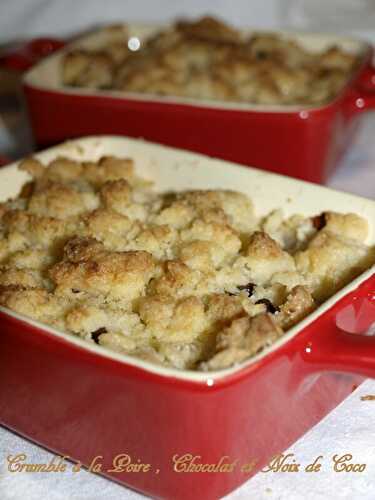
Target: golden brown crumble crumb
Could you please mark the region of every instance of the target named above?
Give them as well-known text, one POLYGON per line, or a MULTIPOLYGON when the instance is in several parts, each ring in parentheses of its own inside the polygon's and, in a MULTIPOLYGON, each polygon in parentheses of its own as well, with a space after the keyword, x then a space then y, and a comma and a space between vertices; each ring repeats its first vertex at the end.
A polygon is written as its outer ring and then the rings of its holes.
POLYGON ((290 37, 267 33, 255 33, 249 36, 212 17, 204 17, 195 21, 182 20, 143 41, 138 51, 130 51, 123 32, 121 39, 115 31, 105 45, 95 50, 73 49, 64 56, 61 71, 63 84, 70 86, 121 91, 213 100, 267 104, 320 104, 334 98, 349 79, 357 63, 356 56, 336 46, 331 46, 319 52, 310 52, 290 37))
MULTIPOLYGON (((153 191, 151 183, 137 176, 134 163, 130 158, 103 157, 96 162, 80 162, 60 157, 45 166, 35 158, 25 159, 19 166, 33 177, 19 197, 0 204, 0 305, 110 349, 156 363, 182 369, 215 370, 238 364, 266 348, 307 315, 322 301, 375 262, 375 249, 364 244, 368 232, 367 222, 357 215, 325 212, 314 217, 293 216, 285 218, 280 209, 258 219, 251 201, 245 194, 224 190, 202 190, 163 194, 153 191)), ((203 24, 200 36, 206 37, 203 24)))
POLYGON ((374 401, 375 399, 375 395, 364 395, 366 396, 361 396, 361 401, 374 401))

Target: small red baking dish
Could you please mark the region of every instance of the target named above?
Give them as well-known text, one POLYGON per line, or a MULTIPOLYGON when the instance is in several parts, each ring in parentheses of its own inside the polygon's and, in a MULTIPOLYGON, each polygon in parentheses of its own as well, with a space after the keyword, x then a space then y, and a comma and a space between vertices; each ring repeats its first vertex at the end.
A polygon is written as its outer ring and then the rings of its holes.
MULTIPOLYGON (((61 59, 66 51, 74 47, 97 48, 113 36, 113 31, 103 29, 79 39, 37 65, 27 73, 24 79, 24 91, 36 143, 42 147, 70 138, 95 134, 113 134, 140 137, 153 141, 288 175, 315 182, 325 181, 350 143, 357 126, 360 113, 375 106, 375 70, 371 64, 372 50, 367 43, 354 39, 332 35, 312 34, 290 34, 307 49, 322 50, 328 46, 335 45, 358 54, 361 61, 356 72, 339 95, 329 104, 314 106, 272 106, 241 104, 115 92, 63 87, 60 80, 61 59)), ((124 38, 137 37, 141 40, 155 32, 160 26, 128 25, 124 27, 124 38)))
MULTIPOLYGON (((287 448, 346 397, 365 376, 375 376, 375 340, 369 335, 375 322, 375 266, 336 294, 264 352, 234 368, 208 373, 169 369, 119 354, 1 309, 0 388, 0 423, 63 456, 90 466, 95 458, 102 468, 94 470, 150 496, 167 499, 217 499, 233 490, 264 466, 271 457, 287 448), (113 461, 117 455, 129 455, 133 463, 151 464, 147 472, 115 471, 113 461), (186 470, 192 460, 196 464, 212 464, 210 472, 190 472, 186 470)), ((110 154, 134 158, 140 174, 155 180, 158 190, 209 188, 225 188, 245 192, 252 198, 259 216, 277 207, 284 207, 286 214, 297 213, 310 215, 322 210, 353 211, 366 217, 372 229, 368 243, 375 243, 375 202, 293 179, 137 140, 120 137, 91 137, 66 143, 35 155, 43 161, 50 161, 60 154, 85 161, 110 154)), ((28 176, 14 164, 0 169, 0 199, 15 195, 28 176)))

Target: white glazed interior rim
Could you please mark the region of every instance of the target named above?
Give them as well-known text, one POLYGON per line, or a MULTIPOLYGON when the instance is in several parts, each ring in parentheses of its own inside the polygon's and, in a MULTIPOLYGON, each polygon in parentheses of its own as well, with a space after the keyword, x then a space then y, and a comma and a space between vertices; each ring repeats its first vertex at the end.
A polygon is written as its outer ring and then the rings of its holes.
MULTIPOLYGON (((200 188, 218 188, 235 189, 249 194, 251 198, 258 198, 262 205, 258 211, 260 215, 276 207, 280 200, 285 200, 286 213, 295 213, 296 207, 300 206, 300 213, 312 214, 329 209, 346 212, 350 209, 366 216, 370 224, 370 232, 368 243, 375 244, 375 225, 371 225, 375 218, 375 201, 336 191, 310 183, 207 157, 203 155, 183 151, 135 139, 113 136, 99 136, 72 140, 34 155, 45 163, 60 155, 64 155, 75 159, 94 160, 105 154, 134 157, 139 171, 150 178, 154 177, 156 188, 160 179, 160 190, 167 190, 175 186, 176 190, 200 188), (265 193, 270 193, 269 199, 265 200, 265 193), (158 167, 158 178, 153 174, 158 167), (250 194, 247 186, 254 190, 250 194), (183 178, 184 171, 188 175, 183 178), (319 207, 315 206, 319 199, 319 207), (190 170, 194 170, 193 177, 190 170)), ((92 353, 143 369, 156 375, 206 384, 211 387, 218 381, 231 376, 258 362, 268 354, 275 351, 294 337, 342 298, 355 289, 375 273, 374 265, 329 299, 272 345, 250 359, 230 368, 209 372, 201 372, 164 367, 123 354, 114 352, 21 315, 1 306, 0 312, 27 323, 58 338, 92 353)), ((28 177, 27 173, 18 171, 17 162, 0 169, 0 200, 16 195, 21 185, 28 177)))
MULTIPOLYGON (((95 48, 101 46, 113 36, 111 30, 102 28, 78 38, 42 61, 26 72, 23 78, 23 83, 29 87, 71 95, 121 99, 149 103, 160 103, 182 105, 194 107, 255 112, 284 113, 294 113, 307 110, 313 111, 327 107, 337 101, 356 78, 367 59, 372 47, 366 42, 356 38, 331 34, 284 31, 265 31, 297 40, 304 47, 313 51, 318 51, 332 45, 336 45, 361 57, 362 62, 354 73, 348 79, 347 83, 334 99, 327 103, 314 105, 271 105, 240 103, 169 96, 159 96, 139 93, 67 87, 62 85, 60 77, 60 67, 62 57, 73 48, 95 48)), ((123 24, 124 36, 129 38, 137 36, 141 41, 166 26, 155 24, 134 24, 123 24)), ((260 33, 260 30, 252 29, 242 30, 246 35, 255 32, 260 33)))

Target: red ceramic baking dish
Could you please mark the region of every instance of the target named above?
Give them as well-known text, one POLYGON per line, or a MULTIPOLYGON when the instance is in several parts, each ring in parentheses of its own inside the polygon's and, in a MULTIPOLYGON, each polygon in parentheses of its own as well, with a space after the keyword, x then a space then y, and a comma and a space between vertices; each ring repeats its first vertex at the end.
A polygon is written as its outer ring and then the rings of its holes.
MULTIPOLYGON (((24 81, 24 89, 35 140, 39 147, 50 145, 69 138, 95 134, 117 134, 143 138, 164 144, 199 152, 232 161, 315 182, 323 182, 331 173, 351 141, 361 112, 373 108, 375 104, 375 70, 371 64, 372 50, 368 44, 351 38, 318 34, 293 34, 296 40, 309 50, 321 50, 334 44, 359 55, 361 63, 340 94, 331 102, 325 105, 305 107, 299 106, 270 106, 228 103, 105 91, 71 88, 62 86, 60 75, 60 64, 64 53, 74 47, 97 48, 113 36, 113 31, 105 29, 79 39, 37 65, 26 74, 24 81)), ((155 32, 160 26, 128 25, 124 27, 124 38, 137 37, 141 40, 155 32)))
MULTIPOLYGON (((150 496, 167 499, 217 499, 233 490, 266 464, 271 457, 287 448, 346 397, 363 378, 375 375, 375 340, 364 332, 370 333, 375 321, 375 266, 336 294, 264 352, 234 368, 208 373, 169 369, 113 352, 20 316, 1 308, 0 379, 0 423, 61 455, 89 466, 96 457, 102 468, 96 471, 150 496), (151 464, 148 472, 117 471, 112 461, 119 455, 128 455, 133 463, 151 464), (192 472, 194 464, 212 464, 209 472, 192 472)), ((225 188, 245 192, 253 199, 259 215, 282 205, 287 213, 313 214, 320 210, 353 211, 367 218, 371 226, 370 243, 375 243, 375 202, 293 179, 137 140, 120 137, 93 137, 69 142, 36 155, 43 161, 49 161, 59 155, 88 160, 110 154, 133 157, 141 174, 155 180, 158 190, 209 188, 225 188)), ((15 194, 28 176, 14 164, 0 169, 0 200, 15 194)))

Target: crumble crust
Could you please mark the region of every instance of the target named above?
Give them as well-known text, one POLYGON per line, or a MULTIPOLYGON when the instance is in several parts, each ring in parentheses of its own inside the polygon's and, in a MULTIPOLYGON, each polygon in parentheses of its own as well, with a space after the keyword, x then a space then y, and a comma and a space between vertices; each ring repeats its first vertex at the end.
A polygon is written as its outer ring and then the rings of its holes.
POLYGON ((375 262, 375 249, 364 244, 368 230, 367 221, 355 214, 324 212, 312 217, 297 215, 285 217, 280 209, 258 218, 251 201, 244 193, 222 190, 157 193, 149 182, 137 176, 133 160, 128 158, 103 157, 96 162, 80 162, 60 157, 45 166, 34 158, 25 159, 19 166, 33 177, 22 189, 18 197, 0 204, 0 305, 110 349, 157 363, 181 369, 212 370, 234 365, 252 356, 271 344, 331 295, 375 262))
POLYGON ((62 83, 68 86, 203 99, 225 101, 265 104, 322 104, 334 98, 349 79, 358 61, 356 56, 335 46, 330 46, 326 50, 316 53, 308 51, 290 37, 267 33, 255 33, 249 37, 213 17, 204 17, 195 21, 178 21, 171 27, 163 30, 143 42, 139 50, 133 51, 128 48, 128 41, 124 31, 118 30, 112 41, 98 50, 73 49, 64 56, 61 71, 62 83))

